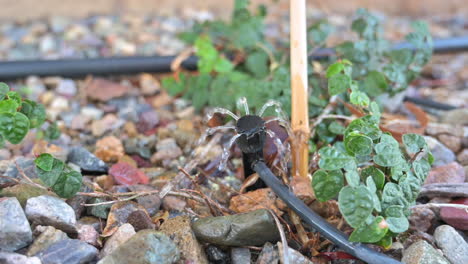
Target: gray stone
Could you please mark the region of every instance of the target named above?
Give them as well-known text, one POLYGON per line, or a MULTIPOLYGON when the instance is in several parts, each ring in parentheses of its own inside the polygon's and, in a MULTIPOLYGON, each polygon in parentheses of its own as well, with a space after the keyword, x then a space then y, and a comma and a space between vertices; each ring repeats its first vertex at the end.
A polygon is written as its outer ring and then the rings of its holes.
MULTIPOLYGON (((107 219, 112 204, 105 204, 103 205, 91 206, 87 208, 87 214, 90 215, 100 218, 107 219)), ((103 198, 93 198, 89 200, 89 203, 93 204, 102 202, 106 202, 107 200, 103 198)))
MULTIPOLYGON (((150 216, 154 215, 158 212, 162 202, 159 196, 160 195, 148 195, 144 196, 141 196, 136 199, 138 204, 142 205, 147 211, 150 216)), ((150 191, 152 191, 156 189, 152 187, 147 185, 132 185, 127 187, 133 192, 150 191)))
POLYGON ((434 157, 434 161, 433 166, 438 166, 445 165, 451 162, 455 161, 456 157, 454 153, 451 150, 441 143, 436 139, 432 137, 424 136, 425 139, 434 157))
POLYGON ((452 227, 448 225, 442 225, 437 227, 434 233, 434 236, 437 246, 442 249, 445 256, 449 259, 452 264, 464 264, 468 263, 468 244, 460 234, 452 227))
MULTIPOLYGON (((29 178, 34 179, 39 177, 36 172, 34 160, 32 159, 19 156, 14 158, 13 160, 6 160, 0 161, 0 175, 11 177, 17 179, 23 179, 19 172, 16 165, 17 164, 29 178)), ((0 178, 0 185, 7 183, 11 183, 15 182, 4 178, 0 178)))
POLYGON ((41 262, 39 258, 35 257, 28 257, 20 254, 9 252, 0 252, 0 263, 3 264, 41 264, 41 262))
POLYGON ((106 241, 104 246, 100 253, 100 257, 102 258, 108 255, 134 235, 136 234, 135 230, 131 224, 126 223, 122 225, 121 225, 113 235, 106 241))
POLYGON ((32 240, 32 232, 28 221, 26 217, 20 204, 17 199, 13 197, 14 198, 0 198, 0 250, 9 251, 14 251, 18 249, 22 248, 28 245, 32 240))
POLYGON ((441 255, 437 250, 433 248, 430 244, 423 240, 418 240, 420 241, 414 243, 410 246, 403 252, 403 256, 402 261, 405 264, 450 264, 450 262, 441 255))
POLYGON ((262 245, 266 242, 275 242, 279 240, 280 236, 273 218, 268 210, 262 209, 242 214, 216 217, 209 217, 200 219, 191 225, 196 236, 199 240, 217 245, 232 246, 255 246, 262 245))
POLYGON ((456 125, 468 125, 468 108, 460 108, 458 109, 457 109, 445 112, 441 117, 441 122, 456 125))
POLYGON ((76 228, 75 226, 76 222, 75 213, 73 209, 67 204, 62 200, 56 197, 41 195, 43 196, 34 197, 27 200, 25 211, 28 219, 32 224, 49 226, 49 225, 68 233, 76 233, 76 228))
POLYGON ((27 256, 32 256, 41 251, 47 248, 51 245, 57 242, 68 238, 68 236, 63 232, 51 226, 37 226, 34 232, 36 237, 33 242, 30 246, 27 252, 27 256))
POLYGON ((180 258, 180 253, 178 249, 168 236, 160 232, 152 230, 142 230, 133 236, 115 250, 109 255, 98 262, 98 264, 125 264, 129 263, 138 264, 169 264, 177 262, 180 258))
POLYGON ((97 259, 98 250, 94 247, 86 243, 79 240, 73 239, 66 239, 57 242, 53 244, 46 249, 37 253, 36 256, 40 258, 43 264, 81 264, 93 262, 97 259))
MULTIPOLYGON (((290 263, 299 264, 312 264, 314 263, 297 251, 287 246, 288 258, 290 263)), ((285 259, 283 246, 281 242, 279 242, 278 241, 277 246, 279 252, 279 256, 280 260, 281 260, 285 259)))
POLYGON ((271 243, 267 242, 263 247, 261 253, 260 251, 260 255, 258 256, 256 264, 278 264, 279 262, 279 253, 271 243))
POLYGON ((82 147, 73 147, 70 151, 68 155, 68 161, 73 163, 79 166, 83 171, 90 172, 94 172, 107 173, 108 167, 105 162, 104 162, 98 158, 93 154, 86 149, 82 147))
POLYGON ((231 263, 234 264, 240 264, 251 263, 251 253, 249 249, 247 248, 231 248, 231 263))
POLYGON ((226 253, 218 247, 217 247, 213 245, 208 245, 206 248, 206 254, 210 262, 210 263, 223 264, 229 264, 230 262, 230 260, 228 254, 226 253))

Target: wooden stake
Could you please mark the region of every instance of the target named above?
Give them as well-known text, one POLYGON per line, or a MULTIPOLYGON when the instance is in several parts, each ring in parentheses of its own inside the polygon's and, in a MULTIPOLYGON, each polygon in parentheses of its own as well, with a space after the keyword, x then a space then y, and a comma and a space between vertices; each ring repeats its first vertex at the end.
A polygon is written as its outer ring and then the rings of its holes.
POLYGON ((294 135, 292 150, 293 168, 293 176, 298 176, 307 177, 308 169, 308 146, 309 132, 308 101, 307 59, 306 18, 306 0, 290 0, 290 40, 291 74, 292 104, 292 128, 294 135))

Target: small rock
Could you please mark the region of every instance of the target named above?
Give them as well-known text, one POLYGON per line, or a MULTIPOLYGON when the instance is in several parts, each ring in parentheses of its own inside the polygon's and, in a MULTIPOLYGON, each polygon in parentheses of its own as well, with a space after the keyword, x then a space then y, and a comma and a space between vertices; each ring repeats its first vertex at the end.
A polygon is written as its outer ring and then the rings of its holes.
POLYGON ((134 235, 111 253, 98 262, 100 264, 125 264, 129 263, 138 264, 171 264, 177 262, 180 258, 180 253, 175 244, 171 241, 169 237, 162 233, 152 230, 142 230, 134 235))
POLYGON ((231 248, 231 263, 234 264, 240 264, 251 263, 251 253, 249 249, 247 248, 231 248))
POLYGON ((114 130, 116 124, 119 120, 116 115, 112 114, 106 114, 103 119, 93 121, 91 125, 91 129, 93 136, 98 137, 102 136, 106 132, 114 130))
POLYGON ((92 225, 79 225, 77 229, 78 233, 78 239, 89 244, 94 246, 97 247, 99 246, 98 237, 99 239, 99 234, 92 225))
POLYGON ((101 228, 102 223, 99 218, 91 216, 84 216, 77 221, 77 226, 84 225, 90 225, 99 233, 103 232, 102 231, 102 226, 101 228))
POLYGON ((181 150, 177 145, 175 139, 171 138, 166 138, 157 143, 156 147, 157 151, 151 158, 151 162, 156 163, 165 160, 175 159, 182 155, 182 151, 181 150))
MULTIPOLYGON (((155 194, 151 195, 141 196, 136 199, 137 203, 143 206, 146 210, 150 216, 153 216, 158 212, 161 205, 161 200, 159 196, 160 195, 155 194)), ((153 191, 157 189, 147 185, 131 185, 133 186, 129 186, 130 191, 134 192, 149 191, 153 191)))
POLYGON ((39 196, 44 195, 54 195, 54 194, 48 191, 31 184, 25 184, 21 183, 19 184, 5 188, 1 191, 1 195, 7 197, 16 197, 20 203, 23 208, 26 204, 26 201, 30 198, 39 196))
POLYGON ((228 255, 229 254, 227 254, 219 248, 213 245, 208 245, 206 248, 206 254, 210 262, 210 263, 217 264, 229 264, 230 262, 228 255))
POLYGON ((437 227, 434 233, 434 237, 437 244, 439 248, 441 248, 445 256, 449 259, 452 264, 464 264, 468 263, 468 244, 465 240, 453 227, 446 225, 442 225, 437 227))
POLYGON ((0 198, 0 250, 11 251, 15 251, 28 245, 32 240, 32 232, 28 221, 22 209, 20 204, 17 199, 13 197, 14 198, 0 198))
POLYGON ((90 83, 85 89, 87 96, 91 99, 100 101, 105 102, 113 98, 120 97, 124 95, 128 92, 129 88, 128 86, 121 85, 121 84, 110 81, 100 78, 94 78, 90 83))
POLYGON ((82 108, 80 114, 90 119, 91 120, 100 120, 104 113, 104 111, 95 107, 90 106, 86 106, 82 108))
POLYGON ((402 262, 406 264, 450 264, 450 262, 446 259, 435 249, 428 243, 423 240, 414 243, 403 252, 402 262))
POLYGON ((441 117, 441 122, 456 125, 468 125, 468 108, 461 108, 459 109, 452 110, 450 111, 446 111, 441 117))
POLYGON ((41 264, 41 260, 39 258, 35 257, 28 257, 20 254, 8 252, 0 252, 0 263, 5 264, 41 264))
POLYGON ((0 149, 0 160, 9 160, 11 157, 11 152, 7 149, 0 149))
POLYGON ((148 229, 154 229, 155 227, 150 217, 146 211, 139 210, 131 213, 128 217, 128 223, 132 225, 135 229, 137 232, 141 230, 148 229))
POLYGON ((136 137, 138 134, 137 128, 135 124, 132 122, 126 122, 124 125, 124 130, 130 138, 136 137))
POLYGON ((433 221, 434 221, 436 216, 434 212, 431 209, 422 207, 418 207, 411 209, 411 214, 409 218, 410 226, 412 228, 419 231, 423 232, 427 232, 432 225, 433 221))
POLYGON ((123 162, 120 162, 115 164, 109 169, 109 173, 117 184, 124 185, 128 186, 142 183, 143 184, 149 184, 149 178, 140 170, 127 163, 123 162))
POLYGON ((153 110, 149 110, 144 112, 140 114, 138 123, 136 125, 137 128, 139 133, 146 134, 144 133, 150 132, 158 125, 159 121, 159 117, 157 112, 153 110))
POLYGON ((468 166, 468 149, 465 149, 459 153, 457 157, 457 159, 460 163, 460 164, 464 166, 468 166))
POLYGON ((51 245, 57 242, 68 238, 67 234, 51 226, 37 226, 34 232, 36 237, 31 245, 28 249, 27 254, 28 256, 32 256, 41 251, 47 248, 51 245), (39 233, 39 235, 36 234, 39 233))
POLYGON ((121 225, 117 230, 106 242, 103 248, 100 253, 100 258, 102 258, 108 255, 134 235, 136 234, 135 230, 131 224, 126 223, 126 224, 121 225))
MULTIPOLYGON (((460 208, 446 207, 442 207, 440 210, 440 216, 443 221, 452 226, 458 229, 463 230, 468 230, 468 212, 466 212, 466 210, 460 208)), ((459 199, 454 200, 450 203, 455 204, 461 204, 468 205, 468 198, 461 198, 459 199)))
POLYGON ((62 148, 56 145, 49 143, 45 140, 41 140, 37 142, 36 143, 31 151, 32 152, 34 156, 38 156, 43 153, 48 153, 55 157, 56 158, 65 162, 67 158, 68 153, 68 149, 62 148))
POLYGON ((440 135, 438 138, 440 141, 442 143, 455 153, 459 151, 460 150, 462 146, 462 142, 460 138, 452 135, 440 135))
POLYGON ((463 126, 457 125, 451 125, 438 123, 434 123, 430 122, 426 128, 426 132, 427 134, 435 137, 444 134, 456 136, 460 138, 464 136, 464 133, 463 126))
POLYGON ((152 95, 159 91, 160 90, 160 86, 159 81, 149 74, 141 74, 139 80, 140 85, 141 89, 143 95, 152 95))
POLYGON ((438 166, 445 165, 451 162, 455 161, 456 157, 453 151, 452 151, 436 139, 435 138, 426 136, 425 139, 434 157, 434 161, 433 166, 438 166))
POLYGON ((162 203, 163 208, 168 211, 176 211, 183 212, 187 204, 186 201, 180 198, 174 196, 168 195, 164 197, 162 203))
POLYGON ((43 195, 41 196, 35 197, 28 199, 26 205, 25 209, 26 215, 28 219, 32 224, 41 225, 48 225, 53 226, 68 233, 76 233, 76 228, 75 226, 76 222, 75 213, 73 209, 67 204, 62 200, 56 197, 43 195))
MULTIPOLYGON (((287 247, 288 249, 288 258, 290 263, 301 264, 314 264, 310 260, 297 251, 289 247, 287 247)), ((284 253, 283 246, 281 242, 279 242, 278 241, 277 246, 279 252, 279 256, 280 260, 284 259, 284 253)))
POLYGON ((72 147, 67 157, 68 161, 79 166, 83 171, 88 172, 107 173, 108 167, 105 163, 90 152, 86 148, 80 147, 72 147))
POLYGON ((424 184, 441 183, 461 183, 465 182, 465 172, 463 167, 459 163, 455 162, 451 162, 451 163, 433 168, 429 173, 426 180, 424 184))
POLYGON ((236 212, 241 213, 252 211, 259 209, 265 208, 265 205, 269 207, 266 209, 272 209, 276 213, 281 216, 284 212, 280 211, 276 205, 276 196, 274 192, 269 188, 264 188, 262 189, 258 189, 254 191, 248 192, 241 195, 238 195, 231 198, 229 209, 230 209, 236 212))
MULTIPOLYGON (((16 165, 22 169, 25 174, 31 179, 35 179, 39 177, 36 172, 36 167, 34 161, 34 159, 22 157, 23 156, 18 156, 11 160, 0 161, 0 175, 11 177, 17 179, 23 179, 19 172, 16 165)), ((0 185, 7 183, 13 183, 15 182, 4 178, 0 178, 0 185)))
POLYGON ((74 81, 70 79, 62 79, 58 84, 57 89, 56 87, 56 92, 61 95, 68 97, 72 97, 76 95, 77 91, 77 89, 76 85, 74 81))
MULTIPOLYGON (((159 230, 171 238, 177 246, 181 252, 181 259, 187 263, 208 263, 207 258, 201 246, 197 240, 191 228, 190 223, 190 218, 187 216, 179 216, 166 220, 161 226, 159 230)), ((240 263, 251 263, 250 262, 237 262, 240 263)))
POLYGON ((258 256, 256 264, 278 264, 279 262, 279 254, 278 252, 271 243, 267 242, 263 247, 261 253, 260 251, 260 255, 258 256))
MULTIPOLYGON (((110 209, 112 205, 110 204, 103 204, 105 205, 100 205, 92 206, 88 207, 87 212, 90 216, 91 215, 95 216, 99 218, 107 219, 110 209)), ((108 201, 106 199, 98 198, 92 198, 89 203, 94 204, 104 202, 108 201)))
POLYGON ((255 246, 262 245, 266 242, 275 242, 279 240, 279 233, 273 218, 268 211, 263 209, 241 214, 217 217, 209 217, 200 219, 192 224, 192 228, 197 238, 205 242, 212 243, 216 245, 233 246, 255 246))
POLYGON ((96 248, 86 243, 79 240, 73 239, 66 239, 54 243, 44 250, 37 253, 36 256, 40 258, 43 264, 60 264, 64 263, 71 264, 76 264, 89 263, 96 260, 98 252, 96 248))
POLYGON ((104 161, 107 162, 115 162, 121 157, 124 155, 124 148, 122 142, 117 138, 113 136, 108 136, 101 139, 96 142, 96 150, 94 154, 99 158, 104 161))
MULTIPOLYGON (((102 236, 106 237, 111 235, 117 231, 118 227, 128 222, 129 219, 132 213, 139 211, 143 212, 149 219, 149 216, 143 206, 131 201, 124 202, 119 202, 112 205, 108 218, 106 226, 102 234, 102 236)), ((138 218, 134 220, 137 222, 138 218)), ((144 219, 140 221, 145 221, 144 219)))
POLYGON ((156 109, 158 109, 170 104, 172 102, 173 98, 167 94, 167 92, 163 90, 163 91, 156 96, 154 98, 151 103, 152 106, 156 109))

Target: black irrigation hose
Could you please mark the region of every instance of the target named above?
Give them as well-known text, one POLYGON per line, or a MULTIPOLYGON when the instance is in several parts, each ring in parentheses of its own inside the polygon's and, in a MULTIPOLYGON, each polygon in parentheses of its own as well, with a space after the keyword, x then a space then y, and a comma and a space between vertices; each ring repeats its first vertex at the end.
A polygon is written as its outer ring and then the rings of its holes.
POLYGON ((249 171, 250 168, 257 172, 263 182, 273 190, 276 194, 282 200, 305 222, 320 233, 324 237, 331 241, 336 245, 346 252, 370 264, 401 264, 400 262, 373 250, 363 244, 350 242, 345 234, 330 224, 320 216, 313 211, 292 193, 270 170, 263 161, 263 148, 266 138, 265 122, 261 117, 254 115, 247 115, 240 118, 236 124, 236 130, 239 135, 236 142, 243 154, 244 172, 249 171))
POLYGON ((447 104, 441 103, 428 99, 419 98, 406 96, 404 97, 404 101, 411 102, 421 106, 435 109, 439 110, 443 110, 447 111, 457 109, 457 107, 447 104))
POLYGON ((260 177, 278 196, 283 201, 306 223, 312 227, 326 238, 346 252, 370 264, 402 264, 400 262, 383 254, 373 250, 363 244, 350 242, 345 234, 337 229, 313 211, 292 193, 271 171, 264 162, 259 161, 254 164, 254 169, 260 177))

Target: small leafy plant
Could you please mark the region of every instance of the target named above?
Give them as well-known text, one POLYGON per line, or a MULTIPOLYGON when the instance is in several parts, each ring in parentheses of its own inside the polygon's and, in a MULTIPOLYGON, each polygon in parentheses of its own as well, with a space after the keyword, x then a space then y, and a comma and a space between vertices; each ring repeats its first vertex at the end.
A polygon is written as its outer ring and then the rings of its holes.
MULTIPOLYGON (((30 130, 42 127, 46 120, 46 114, 45 107, 41 104, 27 99, 23 99, 19 93, 15 91, 11 91, 7 84, 0 82, 0 147, 4 147, 6 141, 15 144, 20 144, 30 130)), ((68 198, 74 195, 81 187, 82 177, 80 173, 72 170, 61 161, 46 153, 42 153, 35 161, 38 174, 41 181, 61 197, 68 198)), ((60 131, 54 121, 45 130, 40 132, 45 139, 50 140, 57 139, 60 135, 60 131)))
POLYGON ((318 164, 320 168, 313 175, 312 186, 318 200, 323 202, 338 197, 339 209, 346 221, 354 230, 349 239, 354 242, 378 243, 386 247, 391 245, 392 237, 406 231, 409 227, 408 217, 410 213, 410 206, 414 205, 420 189, 425 180, 433 162, 433 158, 423 137, 416 134, 404 134, 403 139, 403 146, 390 134, 382 132, 379 127, 380 117, 379 107, 375 102, 371 102, 365 94, 359 90, 358 85, 350 76, 351 66, 349 61, 342 61, 329 66, 327 73, 329 80, 329 90, 331 94, 344 93, 351 86, 350 102, 363 108, 367 115, 354 120, 349 124, 343 132, 343 141, 339 141, 330 146, 324 146, 317 151, 320 156, 318 164))

